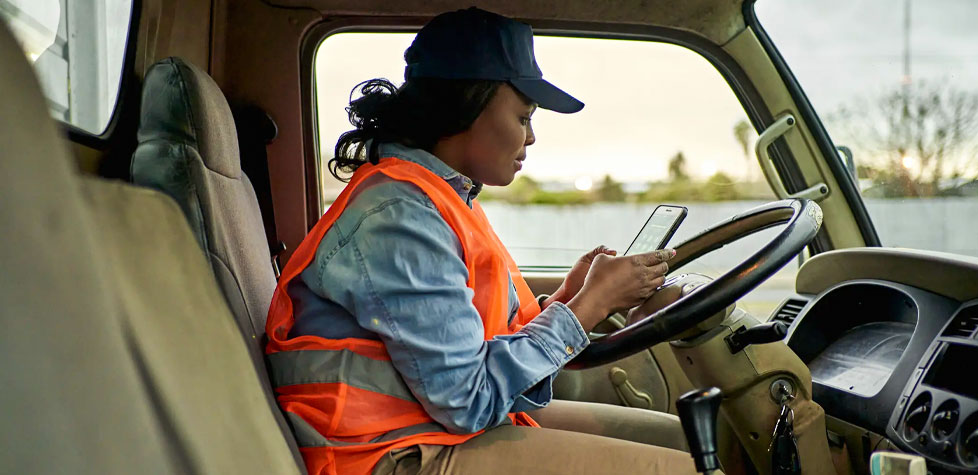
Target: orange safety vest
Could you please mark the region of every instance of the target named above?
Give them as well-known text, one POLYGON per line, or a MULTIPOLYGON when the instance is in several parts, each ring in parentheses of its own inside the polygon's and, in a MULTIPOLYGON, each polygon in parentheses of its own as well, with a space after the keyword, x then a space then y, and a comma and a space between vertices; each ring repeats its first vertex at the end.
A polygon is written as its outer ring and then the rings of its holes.
MULTIPOLYGON (((294 323, 293 304, 286 291, 288 284, 312 262, 321 240, 346 207, 353 190, 367 178, 378 173, 418 186, 430 199, 460 240, 468 273, 467 286, 474 291, 473 303, 482 319, 485 339, 514 333, 540 312, 540 307, 507 251, 492 229, 480 205, 475 201, 470 209, 447 182, 421 165, 391 157, 382 159, 377 165, 364 164, 355 172, 349 184, 296 250, 286 265, 273 296, 266 325, 269 342, 266 350, 278 401, 292 425, 309 474, 368 474, 382 457, 391 450, 418 444, 453 445, 461 443, 479 434, 451 434, 433 420, 414 397, 393 365, 383 343, 379 341, 355 338, 331 339, 308 335, 288 338, 294 323), (509 311, 508 298, 510 276, 515 286, 521 305, 512 325, 508 324, 509 311)), ((509 418, 516 425, 539 426, 526 413, 513 413, 509 418)))

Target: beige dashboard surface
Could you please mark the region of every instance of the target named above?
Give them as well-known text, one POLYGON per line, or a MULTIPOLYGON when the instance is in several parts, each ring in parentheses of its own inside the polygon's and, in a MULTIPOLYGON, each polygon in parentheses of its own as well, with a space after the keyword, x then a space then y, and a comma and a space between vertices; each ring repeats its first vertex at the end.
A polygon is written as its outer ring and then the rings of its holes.
POLYGON ((978 258, 962 255, 902 248, 867 248, 846 249, 822 253, 812 258, 801 267, 796 277, 796 292, 807 294, 817 294, 834 285, 848 280, 863 279, 878 279, 901 283, 959 300, 978 298, 978 258))

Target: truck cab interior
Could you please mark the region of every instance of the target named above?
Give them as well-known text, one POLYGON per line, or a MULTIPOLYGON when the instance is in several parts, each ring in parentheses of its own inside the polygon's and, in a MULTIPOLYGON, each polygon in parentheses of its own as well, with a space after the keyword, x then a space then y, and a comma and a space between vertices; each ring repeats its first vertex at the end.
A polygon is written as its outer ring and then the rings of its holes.
MULTIPOLYGON (((245 0, 0 0, 0 253, 2 318, 0 388, 0 473, 305 473, 290 421, 276 406, 263 352, 265 318, 279 270, 328 206, 337 184, 323 170, 339 130, 324 128, 322 91, 331 86, 348 98, 352 83, 341 71, 386 61, 361 48, 369 35, 402 41, 439 13, 472 5, 453 1, 245 0), (351 38, 346 56, 325 54, 342 38, 351 38)), ((554 57, 579 58, 561 67, 568 78, 615 70, 608 52, 650 47, 681 51, 708 69, 745 121, 743 152, 766 199, 723 207, 721 217, 693 224, 672 243, 678 255, 671 265, 673 304, 648 303, 626 315, 613 315, 595 329, 590 346, 555 380, 555 397, 680 413, 679 397, 690 390, 717 387, 722 394, 714 442, 724 474, 775 473, 769 451, 779 418, 790 410, 801 469, 806 474, 868 474, 873 452, 886 451, 921 456, 932 473, 972 473, 978 470, 978 357, 978 241, 973 224, 978 202, 976 150, 978 101, 961 91, 914 100, 908 72, 896 100, 903 120, 919 119, 910 143, 936 143, 937 155, 898 147, 897 171, 845 147, 835 121, 856 115, 874 128, 867 104, 853 103, 846 114, 820 114, 821 82, 860 82, 859 70, 804 63, 841 30, 835 47, 845 49, 858 28, 831 22, 805 36, 780 20, 816 24, 819 11, 790 0, 586 1, 485 0, 477 6, 529 23, 554 57), (940 228, 948 235, 944 248, 886 233, 896 228, 922 232, 940 228), (728 251, 722 268, 697 264, 728 251), (959 101, 935 113, 918 104, 943 104, 951 98, 959 101), (914 193, 892 195, 894 183, 910 186, 914 193), (759 292, 769 296, 769 306, 756 304, 759 292)), ((695 101, 654 108, 637 107, 639 115, 708 124, 715 115, 695 101)), ((553 292, 567 268, 527 261, 513 252, 535 294, 553 292)), ((497 205, 525 219, 611 206, 601 202, 563 206, 497 205)), ((672 74, 688 97, 706 97, 678 61, 652 63, 657 75, 672 74)), ((601 86, 635 102, 651 86, 639 77, 601 86)), ((666 168, 666 156, 621 162, 622 173, 640 175, 641 166, 666 168)), ((966 20, 974 5, 948 0, 929 9, 966 20)), ((619 116, 621 135, 655 134, 640 120, 619 116)), ((595 228, 635 230, 634 213, 616 215, 595 228)), ((937 21, 926 13, 914 31, 937 35, 937 21)), ((852 25, 887 20, 847 10, 852 25)), ((953 53, 931 53, 919 61, 952 61, 953 53)), ((675 159, 667 180, 687 179, 675 159)), ((974 68, 954 80, 978 84, 974 68)), ((973 50, 978 36, 954 43, 973 50)), ((623 138, 594 132, 609 145, 623 138)), ((902 45, 899 35, 874 41, 902 45)), ((497 230, 510 218, 492 214, 497 230)), ((719 174, 705 163, 710 181, 719 174)))

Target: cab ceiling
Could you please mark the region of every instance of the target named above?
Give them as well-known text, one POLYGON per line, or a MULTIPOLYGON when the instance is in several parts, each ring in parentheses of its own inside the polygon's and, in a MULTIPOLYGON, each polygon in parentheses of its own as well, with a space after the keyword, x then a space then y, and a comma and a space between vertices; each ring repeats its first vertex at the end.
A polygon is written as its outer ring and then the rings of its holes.
POLYGON ((614 25, 629 26, 653 26, 680 29, 696 33, 719 45, 724 44, 744 28, 744 22, 741 10, 742 0, 531 0, 488 0, 484 1, 420 0, 264 0, 267 4, 279 7, 313 9, 319 11, 324 17, 353 16, 430 17, 442 12, 474 6, 533 23, 540 21, 558 25, 562 22, 583 22, 601 24, 604 31, 615 31, 614 25))

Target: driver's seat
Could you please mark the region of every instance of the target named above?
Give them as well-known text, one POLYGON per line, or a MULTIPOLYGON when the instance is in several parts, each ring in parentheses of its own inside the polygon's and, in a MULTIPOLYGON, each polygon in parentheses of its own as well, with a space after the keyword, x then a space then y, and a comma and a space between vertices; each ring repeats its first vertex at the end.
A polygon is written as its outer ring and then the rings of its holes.
MULTIPOLYGON (((160 61, 149 68, 144 78, 137 147, 134 153, 131 168, 132 179, 135 184, 156 189, 174 198, 182 210, 198 243, 203 250, 246 344, 270 406, 277 408, 268 378, 262 348, 266 315, 276 283, 262 217, 254 188, 241 168, 234 118, 222 91, 208 74, 180 58, 172 57, 160 61)), ((281 412, 275 409, 276 419, 298 462, 302 459, 291 430, 281 412)))
POLYGON ((132 182, 159 190, 175 199, 182 209, 195 236, 204 250, 224 294, 244 335, 254 342, 260 342, 270 301, 276 284, 262 218, 255 191, 249 179, 242 171, 234 118, 221 90, 208 74, 180 58, 172 57, 159 61, 147 70, 143 84, 137 147, 133 155, 131 167, 132 182))

